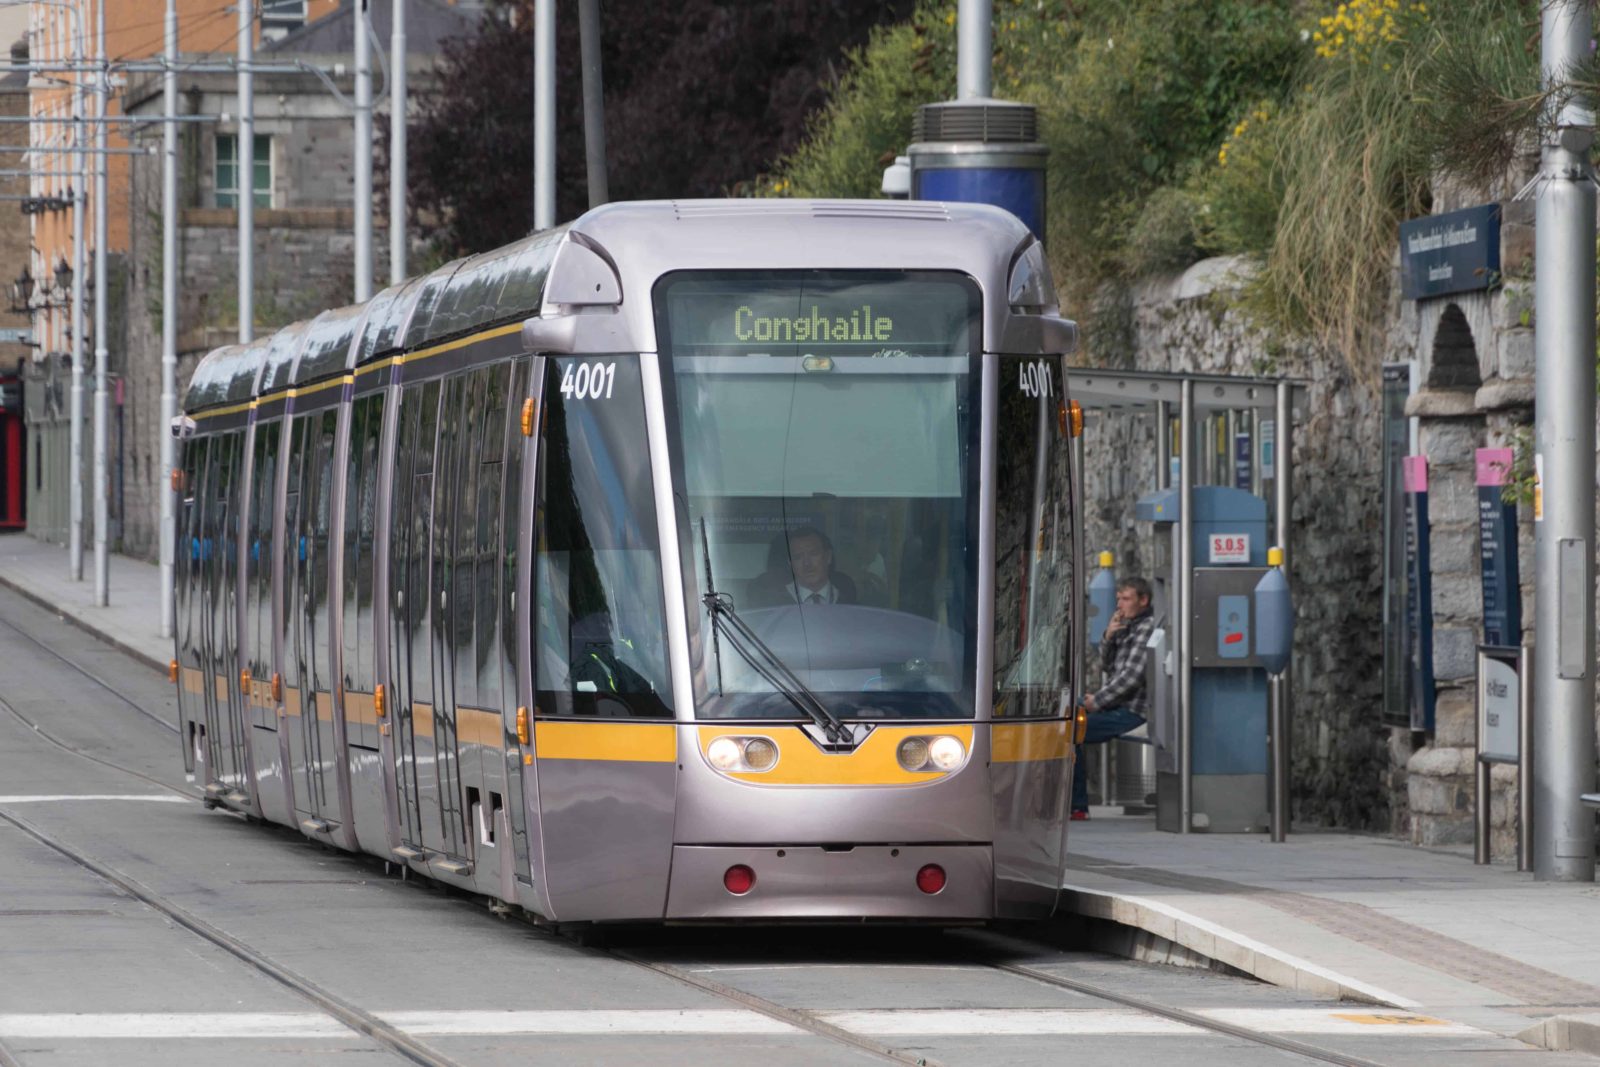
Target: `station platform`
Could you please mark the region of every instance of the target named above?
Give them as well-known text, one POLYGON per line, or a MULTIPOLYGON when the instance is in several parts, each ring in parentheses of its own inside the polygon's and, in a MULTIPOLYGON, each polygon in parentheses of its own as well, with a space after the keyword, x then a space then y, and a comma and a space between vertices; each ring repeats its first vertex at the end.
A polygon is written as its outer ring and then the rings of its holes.
POLYGON ((1600 1054, 1600 885, 1542 883, 1508 865, 1476 866, 1470 849, 1421 848, 1379 835, 1297 830, 1278 845, 1264 835, 1178 835, 1156 831, 1153 816, 1122 816, 1117 809, 1092 809, 1090 821, 1071 823, 1065 907, 1073 914, 1112 922, 1093 937, 1102 948, 1141 958, 1191 964, 1213 962, 1273 984, 1327 996, 1416 1011, 1521 1039, 1536 1046, 1600 1054))
MULTIPOLYGON (((1070 827, 1062 932, 1117 954, 1159 962, 1224 967, 1276 985, 1359 1003, 1403 1009, 1517 1038, 1536 1046, 1600 1054, 1600 891, 1596 884, 1543 884, 1507 865, 1474 866, 1470 849, 1424 849, 1385 836, 1295 829, 1286 843, 1274 844, 1264 835, 1176 835, 1155 831, 1153 818, 1103 808, 1070 827)), ((158 671, 165 672, 173 644, 160 636, 160 571, 155 565, 113 554, 110 561, 110 607, 93 605, 92 555, 86 553, 86 582, 68 578, 66 549, 19 534, 0 534, 0 585, 37 602, 158 671)))

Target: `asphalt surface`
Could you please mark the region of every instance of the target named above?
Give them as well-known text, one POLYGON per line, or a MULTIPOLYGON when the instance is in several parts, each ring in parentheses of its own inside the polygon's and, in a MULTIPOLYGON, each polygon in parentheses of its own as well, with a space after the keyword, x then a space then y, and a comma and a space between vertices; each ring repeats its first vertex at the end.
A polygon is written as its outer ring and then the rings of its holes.
POLYGON ((790 928, 628 928, 590 939, 494 914, 485 901, 400 876, 377 859, 334 852, 287 830, 204 810, 181 768, 173 691, 163 677, 11 593, 0 591, 0 1066, 226 1062, 237 1067, 275 1063, 632 1064, 830 1064, 902 1062, 957 1065, 1176 1063, 1233 1067, 1304 1062, 1561 1065, 1595 1063, 1585 1055, 1543 1052, 1469 1027, 1388 1009, 1321 1000, 1224 974, 1143 964, 1059 948, 1071 931, 790 928))

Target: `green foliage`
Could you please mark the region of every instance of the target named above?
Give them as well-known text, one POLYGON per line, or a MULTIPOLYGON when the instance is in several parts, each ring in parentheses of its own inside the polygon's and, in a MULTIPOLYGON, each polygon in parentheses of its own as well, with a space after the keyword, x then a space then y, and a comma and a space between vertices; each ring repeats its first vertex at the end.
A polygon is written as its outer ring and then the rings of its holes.
MULTIPOLYGON (((1263 264, 1244 298, 1260 324, 1285 334, 1316 339, 1343 356, 1360 373, 1375 368, 1392 268, 1391 261, 1398 222, 1429 211, 1431 184, 1441 170, 1480 184, 1504 175, 1519 146, 1526 143, 1539 104, 1526 91, 1537 83, 1537 59, 1526 49, 1529 5, 1517 0, 1458 0, 1437 9, 1411 3, 1400 29, 1320 46, 1305 64, 1280 114, 1226 143, 1227 155, 1199 179, 1215 251, 1254 253, 1263 264)), ((1334 16, 1323 17, 1323 33, 1334 16)))
MULTIPOLYGON (((1052 259, 1065 302, 1080 317, 1093 318, 1105 284, 1176 269, 1210 254, 1247 254, 1259 264, 1242 302, 1272 337, 1313 339, 1338 352, 1358 371, 1376 366, 1398 222, 1431 209, 1431 185, 1441 171, 1480 185, 1504 179, 1519 154, 1530 150, 1547 97, 1538 90, 1538 0, 1345 0, 997 0, 994 23, 994 92, 1039 106, 1042 137, 1051 149, 1048 225, 1052 259)), ((923 0, 910 23, 876 31, 867 45, 849 56, 846 74, 800 147, 757 184, 770 195, 876 196, 883 166, 904 148, 916 106, 954 95, 955 6, 947 0, 923 0)), ((1600 89, 1599 59, 1570 73, 1567 91, 1600 89)))
MULTIPOLYGON (((1292 0, 1001 0, 995 5, 993 82, 996 95, 1035 104, 1040 108, 1041 135, 1051 148, 1049 222, 1052 258, 1064 290, 1087 313, 1087 295, 1106 280, 1180 267, 1207 251, 1204 221, 1195 214, 1202 201, 1180 186, 1217 147, 1244 107, 1285 91, 1308 46, 1301 41, 1292 0)), ((915 107, 955 95, 955 4, 924 1, 910 23, 875 32, 867 45, 851 55, 838 90, 813 123, 807 140, 758 185, 768 194, 809 196, 876 196, 883 167, 908 143, 915 107)))
POLYGON ((1142 211, 1133 220, 1122 252, 1121 263, 1129 275, 1137 276, 1157 274, 1181 269, 1203 257, 1199 251, 1205 239, 1204 204, 1201 197, 1185 186, 1160 186, 1146 198, 1142 211))

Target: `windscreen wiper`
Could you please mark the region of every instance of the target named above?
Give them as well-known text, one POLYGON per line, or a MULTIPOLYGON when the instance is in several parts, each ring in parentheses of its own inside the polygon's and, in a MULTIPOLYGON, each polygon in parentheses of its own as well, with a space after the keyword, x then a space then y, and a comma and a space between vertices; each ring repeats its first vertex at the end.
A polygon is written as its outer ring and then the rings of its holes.
POLYGON ((813 719, 831 744, 849 741, 853 735, 840 719, 832 713, 815 693, 805 686, 781 658, 738 615, 729 596, 715 591, 704 520, 702 516, 701 531, 706 563, 707 592, 701 597, 711 619, 712 635, 720 672, 720 650, 716 643, 719 632, 719 619, 725 623, 730 644, 758 675, 802 713, 813 719))

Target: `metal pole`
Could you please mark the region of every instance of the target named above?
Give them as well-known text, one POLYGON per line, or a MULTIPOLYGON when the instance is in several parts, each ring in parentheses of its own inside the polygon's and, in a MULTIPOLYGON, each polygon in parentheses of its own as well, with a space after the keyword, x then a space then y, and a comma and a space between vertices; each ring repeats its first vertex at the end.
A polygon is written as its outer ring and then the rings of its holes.
POLYGON ((1181 382, 1179 458, 1179 525, 1178 536, 1179 602, 1177 606, 1178 623, 1179 715, 1180 834, 1190 834, 1193 820, 1192 739, 1192 638, 1193 540, 1192 491, 1195 473, 1194 382, 1186 377, 1181 382))
MULTIPOLYGON (((95 605, 107 606, 109 602, 109 561, 107 553, 108 499, 107 454, 107 362, 107 294, 109 279, 106 263, 108 238, 106 200, 107 196, 109 156, 101 155, 96 169, 94 198, 95 316, 95 391, 93 399, 94 437, 93 481, 95 588, 95 605)), ((105 30, 106 1, 100 0, 96 47, 99 60, 103 65, 106 59, 105 30)), ((103 69, 97 82, 97 112, 101 117, 106 113, 109 93, 109 74, 103 69)), ((100 123, 96 135, 99 148, 106 148, 106 124, 100 123)))
POLYGON ((1285 709, 1287 689, 1286 671, 1269 677, 1269 756, 1271 767, 1270 837, 1275 844, 1286 841, 1289 825, 1289 805, 1287 784, 1288 762, 1286 758, 1287 746, 1287 717, 1285 709))
POLYGON ((367 0, 358 0, 355 7, 354 42, 355 92, 353 153, 354 169, 353 213, 354 217, 354 301, 360 303, 370 298, 372 290, 372 152, 373 144, 371 87, 371 66, 367 0))
POLYGON ((1156 428, 1158 463, 1156 488, 1161 491, 1171 487, 1172 433, 1170 403, 1166 401, 1157 401, 1156 406, 1156 428))
POLYGON ((241 344, 253 340, 254 160, 253 75, 248 66, 252 57, 253 41, 253 0, 239 0, 237 48, 241 64, 237 80, 240 114, 236 156, 238 168, 238 336, 241 344))
MULTIPOLYGON (((1542 147, 1542 183, 1536 206, 1536 246, 1535 551, 1536 605, 1534 783, 1534 871, 1537 880, 1593 881, 1595 877, 1595 816, 1579 799, 1595 785, 1593 570, 1595 431, 1595 191, 1587 173, 1593 116, 1585 101, 1556 94, 1560 109, 1542 147)), ((1592 22, 1588 3, 1578 0, 1549 0, 1542 9, 1542 83, 1547 87, 1558 87, 1587 56, 1592 22)))
POLYGON ((1263 420, 1260 409, 1251 409, 1249 416, 1250 472, 1252 494, 1263 497, 1265 493, 1261 464, 1261 425, 1263 420))
POLYGON ((392 0, 391 9, 390 132, 390 285, 398 285, 406 276, 408 224, 407 213, 407 192, 408 178, 406 117, 407 113, 405 14, 406 0, 392 0))
POLYGON ((987 0, 958 0, 958 79, 957 98, 962 100, 989 98, 991 91, 992 49, 991 36, 992 4, 987 0))
MULTIPOLYGON (((73 241, 74 271, 72 303, 71 387, 69 405, 70 430, 69 575, 74 582, 83 580, 84 515, 83 448, 85 338, 87 321, 84 296, 87 271, 86 242, 87 211, 89 207, 89 154, 78 154, 78 173, 73 216, 73 241)), ((82 79, 74 78, 73 89, 74 115, 77 121, 74 142, 78 150, 86 148, 87 128, 84 122, 84 105, 82 79)), ((74 60, 81 60, 86 43, 81 12, 74 47, 74 60)))
POLYGON ((589 205, 592 209, 608 202, 604 108, 599 0, 579 0, 585 146, 589 205))
POLYGON ((1480 757, 1474 760, 1475 770, 1474 863, 1485 866, 1491 862, 1490 836, 1491 832, 1490 804, 1491 790, 1491 765, 1480 757))
MULTIPOLYGON (((1072 604, 1085 605, 1086 587, 1083 544, 1083 517, 1085 454, 1085 440, 1081 434, 1072 440, 1071 461, 1071 500, 1073 561, 1072 574, 1072 604)), ((1071 676, 1074 694, 1079 702, 1087 691, 1087 627, 1079 625, 1073 628, 1071 676)))
POLYGON ((1532 757, 1533 731, 1533 678, 1528 646, 1521 645, 1518 656, 1519 697, 1518 822, 1518 871, 1528 871, 1533 869, 1533 761, 1532 757))
MULTIPOLYGON (((1282 554, 1281 571, 1292 592, 1293 553, 1291 549, 1292 429, 1292 384, 1280 380, 1276 386, 1275 422, 1274 539, 1282 554)), ((1284 841, 1290 828, 1290 770, 1293 654, 1288 665, 1275 679, 1272 730, 1272 787, 1273 841, 1284 841)))
MULTIPOLYGON (((176 413, 177 254, 177 124, 168 120, 163 129, 162 213, 163 229, 162 276, 162 334, 160 420, 157 430, 160 442, 160 468, 157 487, 161 502, 160 513, 161 636, 170 638, 174 633, 175 496, 170 485, 176 450, 169 426, 176 413)), ((165 19, 165 57, 169 68, 163 76, 164 112, 169 120, 177 114, 177 88, 175 66, 178 48, 177 0, 167 0, 165 19)))
POLYGON ((535 199, 534 230, 545 230, 554 226, 556 211, 555 182, 555 90, 555 0, 535 0, 534 35, 534 185, 535 199))

